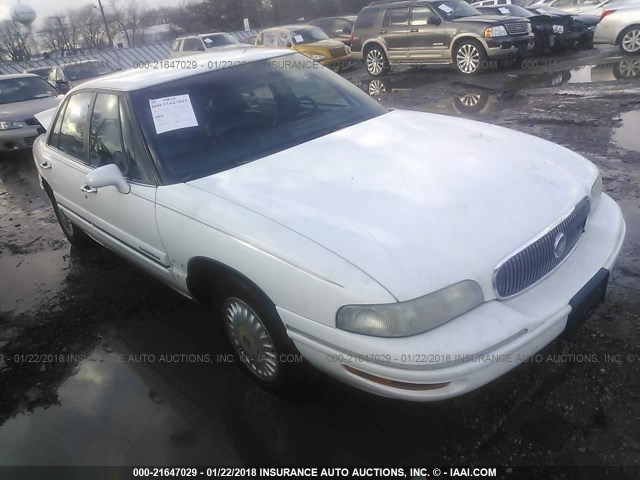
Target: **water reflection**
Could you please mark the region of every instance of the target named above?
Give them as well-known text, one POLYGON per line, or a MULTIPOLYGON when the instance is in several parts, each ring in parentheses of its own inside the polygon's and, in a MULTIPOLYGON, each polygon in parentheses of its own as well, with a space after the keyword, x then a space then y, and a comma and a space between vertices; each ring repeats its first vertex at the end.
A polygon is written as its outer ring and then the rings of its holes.
POLYGON ((640 110, 623 113, 620 117, 621 122, 619 126, 614 130, 612 140, 615 146, 631 151, 640 152, 640 137, 639 133, 640 119, 640 110))

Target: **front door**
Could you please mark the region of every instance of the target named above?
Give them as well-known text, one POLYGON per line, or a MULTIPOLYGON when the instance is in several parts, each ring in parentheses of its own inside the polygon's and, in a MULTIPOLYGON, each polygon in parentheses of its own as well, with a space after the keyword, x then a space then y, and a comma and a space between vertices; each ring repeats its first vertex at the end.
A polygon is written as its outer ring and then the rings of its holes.
POLYGON ((448 38, 445 23, 429 6, 414 6, 411 11, 410 20, 410 30, 408 35, 409 53, 409 58, 419 60, 440 59, 444 57, 444 53, 448 46, 448 38))

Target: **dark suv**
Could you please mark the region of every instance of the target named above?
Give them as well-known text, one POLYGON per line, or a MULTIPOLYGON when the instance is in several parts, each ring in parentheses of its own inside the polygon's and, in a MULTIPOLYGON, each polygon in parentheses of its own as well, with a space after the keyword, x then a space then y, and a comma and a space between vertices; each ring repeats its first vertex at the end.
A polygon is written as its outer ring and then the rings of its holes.
POLYGON ((472 75, 486 68, 490 60, 508 60, 519 56, 533 49, 534 39, 530 23, 527 19, 517 17, 484 15, 462 0, 416 0, 396 2, 374 2, 360 12, 354 26, 351 46, 354 58, 364 59, 368 72, 373 76, 385 75, 392 64, 418 65, 439 64, 454 64, 458 71, 466 75, 472 75))

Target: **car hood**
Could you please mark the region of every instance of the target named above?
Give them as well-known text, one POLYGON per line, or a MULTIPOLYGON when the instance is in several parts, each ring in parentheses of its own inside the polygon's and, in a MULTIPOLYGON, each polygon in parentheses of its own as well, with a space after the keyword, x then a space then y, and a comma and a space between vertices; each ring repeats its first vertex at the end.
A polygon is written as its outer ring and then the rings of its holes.
POLYGON ((302 52, 315 50, 319 49, 323 49, 328 50, 339 47, 343 47, 344 45, 341 41, 333 39, 326 39, 319 41, 310 43, 298 44, 294 46, 294 49, 302 52))
POLYGON ((55 107, 59 104, 63 97, 62 95, 55 97, 50 97, 9 104, 0 105, 0 120, 3 121, 7 120, 18 121, 26 120, 34 117, 38 113, 55 107))
POLYGON ((531 136, 483 123, 432 114, 397 110, 242 166, 191 182, 191 186, 227 199, 276 222, 325 247, 373 277, 399 301, 411 299, 465 279, 477 280, 488 299, 494 297, 491 282, 493 271, 498 262, 555 222, 589 194, 591 185, 597 176, 597 169, 582 157, 562 147, 531 136))

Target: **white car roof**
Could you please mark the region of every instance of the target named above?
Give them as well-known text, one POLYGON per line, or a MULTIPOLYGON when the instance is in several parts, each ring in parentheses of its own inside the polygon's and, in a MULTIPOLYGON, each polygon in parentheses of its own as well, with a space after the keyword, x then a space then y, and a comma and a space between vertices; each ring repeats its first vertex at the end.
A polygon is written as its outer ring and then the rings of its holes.
POLYGON ((75 87, 73 91, 89 89, 104 89, 122 91, 133 91, 205 73, 214 70, 219 70, 240 64, 249 63, 292 54, 296 52, 286 49, 259 48, 247 45, 246 47, 240 47, 173 59, 167 59, 158 62, 158 68, 154 68, 156 62, 149 62, 149 68, 135 68, 95 78, 75 87), (196 68, 189 68, 194 64, 196 68))

